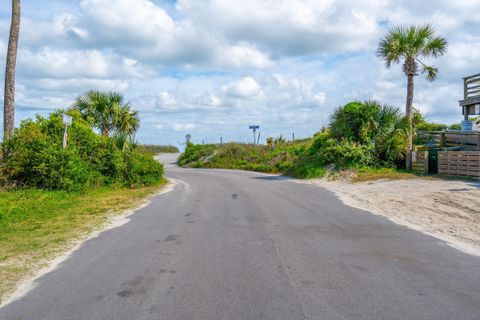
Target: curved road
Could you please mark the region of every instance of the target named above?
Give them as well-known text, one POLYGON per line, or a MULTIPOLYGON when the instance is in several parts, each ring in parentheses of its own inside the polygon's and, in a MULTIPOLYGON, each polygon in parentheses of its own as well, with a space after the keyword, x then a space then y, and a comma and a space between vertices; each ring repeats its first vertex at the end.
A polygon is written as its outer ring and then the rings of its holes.
POLYGON ((22 298, 0 309, 0 319, 53 320, 137 319, 168 320, 314 319, 480 319, 480 258, 465 254, 432 237, 396 225, 381 217, 344 205, 331 193, 318 187, 299 183, 286 178, 238 171, 181 169, 168 165, 167 176, 178 181, 173 191, 155 197, 150 205, 138 211, 127 224, 104 232, 98 237, 88 241, 58 268, 37 280, 37 286, 22 298))

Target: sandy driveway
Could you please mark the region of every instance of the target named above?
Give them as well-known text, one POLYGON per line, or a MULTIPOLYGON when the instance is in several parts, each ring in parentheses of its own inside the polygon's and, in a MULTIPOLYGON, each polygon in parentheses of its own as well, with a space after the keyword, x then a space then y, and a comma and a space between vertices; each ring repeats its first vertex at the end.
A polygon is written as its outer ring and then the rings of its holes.
POLYGON ((459 249, 472 254, 480 255, 480 182, 458 181, 427 178, 414 178, 416 179, 383 180, 355 183, 344 181, 309 180, 309 182, 326 188, 336 193, 338 197, 348 205, 367 210, 386 217, 392 221, 401 225, 430 234, 449 243, 459 249))

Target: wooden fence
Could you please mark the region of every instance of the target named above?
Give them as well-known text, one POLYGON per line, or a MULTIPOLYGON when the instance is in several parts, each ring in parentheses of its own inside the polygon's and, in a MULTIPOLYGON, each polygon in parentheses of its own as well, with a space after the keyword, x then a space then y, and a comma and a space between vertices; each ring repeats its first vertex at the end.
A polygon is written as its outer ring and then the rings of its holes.
POLYGON ((480 151, 439 151, 438 154, 439 160, 438 173, 444 175, 469 176, 473 177, 480 178, 480 151))
POLYGON ((429 170, 428 167, 428 151, 424 150, 416 150, 412 155, 412 170, 414 173, 423 174, 427 174, 429 170))
POLYGON ((455 146, 474 147, 480 147, 480 132, 473 131, 469 132, 461 131, 447 131, 443 132, 418 132, 418 136, 425 141, 425 143, 433 142, 436 145, 440 147, 451 147, 455 146))

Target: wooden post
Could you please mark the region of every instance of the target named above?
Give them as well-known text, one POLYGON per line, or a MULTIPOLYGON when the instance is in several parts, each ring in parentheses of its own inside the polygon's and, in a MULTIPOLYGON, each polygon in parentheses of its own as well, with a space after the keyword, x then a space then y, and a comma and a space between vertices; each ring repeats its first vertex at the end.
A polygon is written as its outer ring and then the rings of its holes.
POLYGON ((442 147, 442 148, 446 146, 446 136, 445 132, 441 132, 443 133, 440 133, 440 147, 442 147))
POLYGON ((429 151, 424 151, 424 173, 427 174, 429 173, 429 151))

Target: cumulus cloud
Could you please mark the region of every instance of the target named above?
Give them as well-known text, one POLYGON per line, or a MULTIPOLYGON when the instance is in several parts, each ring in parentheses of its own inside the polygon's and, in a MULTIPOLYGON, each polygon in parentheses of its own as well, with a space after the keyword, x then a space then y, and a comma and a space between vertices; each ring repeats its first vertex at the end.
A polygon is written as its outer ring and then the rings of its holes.
POLYGON ((224 87, 224 90, 227 96, 238 98, 251 98, 257 96, 261 93, 261 89, 260 85, 256 81, 256 80, 251 77, 245 77, 235 82, 230 85, 224 87))
POLYGON ((21 49, 18 58, 18 62, 19 72, 30 77, 34 76, 58 78, 85 77, 103 78, 114 77, 127 77, 131 78, 147 76, 150 72, 147 68, 143 68, 136 60, 120 56, 116 54, 103 52, 95 49, 89 50, 73 50, 57 49, 45 47, 37 51, 32 51, 28 49, 21 49))
POLYGON ((384 6, 377 1, 323 1, 311 0, 285 1, 265 0, 225 1, 211 0, 205 1, 179 0, 177 4, 177 9, 197 25, 205 26, 214 32, 233 40, 254 43, 275 55, 298 55, 314 53, 320 51, 355 50, 368 48, 373 36, 378 35, 380 29, 376 20, 381 13, 384 6))
POLYGON ((179 123, 177 122, 173 123, 172 126, 171 126, 173 130, 178 131, 192 130, 193 129, 196 127, 195 124, 191 123, 179 123))

